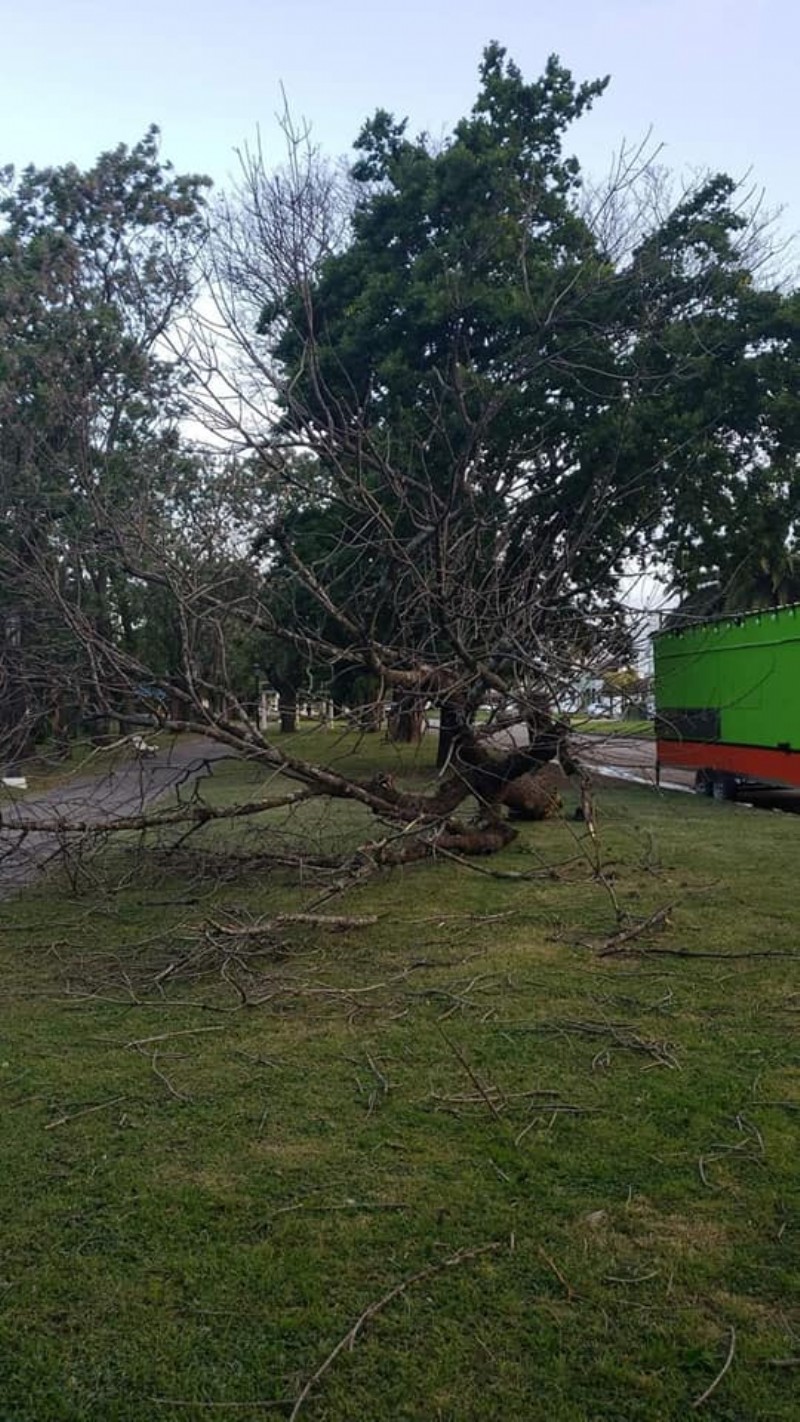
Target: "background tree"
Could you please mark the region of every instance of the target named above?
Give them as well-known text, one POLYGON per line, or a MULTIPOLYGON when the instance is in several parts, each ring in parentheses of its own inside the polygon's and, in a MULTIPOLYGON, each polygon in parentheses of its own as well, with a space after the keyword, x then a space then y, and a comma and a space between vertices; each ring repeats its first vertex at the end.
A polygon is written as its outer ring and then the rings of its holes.
POLYGON ((77 671, 68 657, 61 678, 52 656, 52 617, 34 606, 32 569, 48 566, 62 596, 78 604, 103 635, 132 649, 136 611, 124 570, 97 538, 107 509, 133 523, 142 507, 158 500, 159 486, 177 451, 177 423, 184 410, 180 372, 168 353, 164 338, 190 302, 195 282, 194 259, 203 234, 202 205, 206 179, 178 176, 158 156, 158 131, 153 127, 137 145, 103 154, 93 168, 25 169, 17 178, 7 169, 0 207, 0 497, 3 514, 0 547, 5 605, 14 607, 19 632, 16 678, 7 725, 19 726, 18 703, 24 701, 29 730, 54 704, 77 671))

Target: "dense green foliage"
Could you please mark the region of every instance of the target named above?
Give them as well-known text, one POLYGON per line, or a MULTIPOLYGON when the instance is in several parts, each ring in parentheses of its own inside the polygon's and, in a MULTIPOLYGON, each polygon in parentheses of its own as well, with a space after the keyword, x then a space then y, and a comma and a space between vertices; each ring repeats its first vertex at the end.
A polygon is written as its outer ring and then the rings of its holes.
POLYGON ((72 628, 65 627, 58 598, 100 633, 134 652, 143 613, 142 599, 114 545, 113 529, 128 521, 147 520, 186 473, 177 422, 187 409, 181 395, 182 374, 166 340, 191 298, 195 279, 191 264, 203 235, 203 178, 177 176, 159 159, 157 130, 151 129, 137 145, 104 153, 92 168, 25 169, 17 178, 8 170, 0 207, 0 490, 3 602, 23 623, 20 640, 26 654, 14 670, 31 717, 70 680, 84 682, 88 673, 72 628))
MULTIPOLYGON (((724 585, 755 576, 765 547, 776 557, 792 537, 798 497, 797 300, 761 278, 763 255, 735 184, 723 175, 706 178, 664 212, 640 215, 624 244, 582 205, 580 168, 564 151, 569 128, 602 93, 604 82, 578 86, 556 59, 531 83, 495 44, 484 55, 477 104, 442 145, 407 137, 405 125, 379 110, 357 140, 356 201, 349 240, 317 264, 310 289, 306 279, 263 307, 260 327, 287 372, 284 429, 310 437, 331 483, 330 544, 350 548, 351 585, 334 600, 369 634, 380 624, 384 641, 403 644, 410 600, 427 584, 432 602, 408 641, 446 647, 462 637, 473 654, 490 655, 520 603, 536 604, 528 641, 555 626, 562 643, 580 639, 583 618, 612 605, 625 559, 657 560, 684 592, 715 578, 724 585), (487 618, 481 597, 491 570, 495 618, 487 618), (364 564, 364 529, 369 529, 371 565, 364 564)), ((614 198, 623 209, 637 197, 622 190, 614 198)))

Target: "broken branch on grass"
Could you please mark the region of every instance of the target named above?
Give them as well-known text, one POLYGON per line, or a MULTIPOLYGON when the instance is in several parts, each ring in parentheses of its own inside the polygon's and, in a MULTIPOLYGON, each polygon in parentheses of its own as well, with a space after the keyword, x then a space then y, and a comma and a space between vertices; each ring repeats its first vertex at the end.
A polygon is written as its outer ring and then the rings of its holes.
MULTIPOLYGON (((722 952, 674 948, 653 948, 640 947, 622 950, 632 955, 643 956, 669 956, 694 959, 733 960, 767 958, 781 958, 795 960, 800 959, 800 953, 795 951, 773 950, 747 950, 739 952, 722 952)), ((607 952, 615 952, 613 948, 607 952)))
MULTIPOLYGON (((553 1109, 553 1103, 550 1098, 558 1097, 559 1093, 557 1089, 536 1089, 528 1091, 511 1093, 501 1098, 505 1101, 524 1100, 544 1098, 543 1103, 549 1109, 553 1109)), ((438 1092, 431 1092, 427 1099, 446 1106, 456 1106, 464 1104, 476 1104, 486 1098, 483 1093, 474 1095, 464 1094, 448 1096, 438 1092)), ((489 1086, 488 1091, 501 1095, 497 1088, 489 1086)))
POLYGON ((723 1160, 731 1157, 742 1158, 754 1161, 763 1161, 766 1153, 763 1137, 757 1126, 746 1120, 740 1112, 735 1119, 735 1124, 744 1135, 744 1139, 732 1142, 714 1142, 698 1161, 698 1171, 703 1182, 710 1190, 715 1188, 707 1178, 706 1165, 719 1160, 723 1160), (756 1147, 755 1152, 750 1148, 756 1147))
MULTIPOLYGON (((555 879, 559 878, 558 870, 562 865, 553 865, 536 870, 520 871, 489 869, 484 866, 476 864, 464 856, 437 844, 435 851, 436 857, 444 857, 477 874, 497 880, 524 882, 544 878, 555 879)), ((564 861, 565 864, 573 862, 573 858, 564 861)))
POLYGON ((334 931, 345 931, 351 929, 373 926, 379 921, 379 915, 375 914, 357 916, 321 914, 306 912, 278 913, 272 918, 259 920, 251 924, 222 924, 209 920, 208 925, 221 935, 236 937, 261 936, 277 928, 289 925, 306 925, 324 928, 334 931))
POLYGON ((158 1052, 157 1048, 150 1055, 137 1044, 134 1044, 142 1056, 149 1060, 153 1073, 167 1088, 170 1094, 175 1099, 183 1104, 191 1100, 190 1096, 176 1088, 158 1064, 158 1052))
POLYGON ((92 1040, 108 1046, 117 1046, 125 1049, 141 1047, 148 1044, 167 1040, 178 1037, 182 1037, 226 1030, 223 1025, 210 1026, 191 1029, 183 1029, 173 1032, 167 1032, 125 1042, 118 1041, 110 1038, 96 1038, 92 1040))
POLYGON ((308 1204, 303 1201, 280 1207, 273 1212, 270 1218, 274 1219, 282 1215, 293 1212, 308 1213, 326 1213, 343 1211, 361 1213, 380 1212, 384 1211, 393 1212, 401 1212, 411 1208, 406 1202, 368 1202, 352 1200, 348 1200, 340 1203, 326 1204, 308 1204))
POLYGON ((126 1100, 125 1096, 121 1095, 95 1105, 83 1108, 70 1114, 66 1113, 45 1125, 44 1130, 50 1130, 79 1118, 118 1104, 126 1100))
POLYGON ((504 1247, 503 1243, 495 1241, 477 1247, 460 1250, 445 1260, 427 1267, 410 1276, 396 1285, 384 1295, 366 1308, 348 1331, 339 1341, 304 1385, 294 1404, 288 1422, 295 1422, 311 1391, 327 1372, 340 1354, 346 1349, 351 1349, 366 1324, 394 1300, 414 1285, 435 1275, 484 1255, 497 1252, 504 1247))
POLYGON ((540 1245, 538 1251, 542 1258, 554 1274, 565 1290, 567 1294, 568 1301, 571 1302, 579 1296, 569 1283, 556 1263, 546 1252, 540 1245))
POLYGON ((706 1390, 690 1404, 693 1409, 699 1408, 714 1392, 729 1370, 733 1360, 736 1344, 736 1332, 735 1325, 730 1325, 729 1347, 726 1359, 720 1371, 706 1390))
MULTIPOLYGON (((491 1112, 498 1121, 502 1120, 501 1112, 487 1089, 472 1068, 463 1052, 445 1033, 437 1023, 437 1028, 443 1040, 459 1061, 491 1112)), ((504 1105, 504 1099, 498 1088, 492 1088, 496 1095, 500 1095, 504 1105)))
POLYGON ((475 913, 440 914, 421 917, 404 917, 396 921, 408 924, 426 924, 430 923, 440 925, 451 922, 459 922, 469 924, 485 924, 492 923, 517 916, 519 911, 515 909, 499 912, 483 914, 475 913))
POLYGON ((650 930, 667 926, 673 905, 669 904, 658 909, 643 921, 632 925, 611 935, 598 950, 600 956, 605 956, 626 950, 622 949, 622 945, 640 937, 650 930))
POLYGON ((642 1037, 628 1024, 624 1023, 584 1021, 563 1019, 532 1024, 496 1024, 507 1032, 557 1032, 564 1035, 574 1035, 592 1037, 610 1037, 612 1046, 649 1055, 659 1064, 678 1070, 680 1065, 674 1055, 671 1043, 642 1037))
POLYGON ((44 834, 97 836, 113 833, 161 828, 184 823, 199 825, 209 821, 228 820, 252 816, 281 808, 289 807, 320 796, 320 790, 308 788, 283 795, 230 806, 215 807, 202 800, 187 801, 172 809, 99 820, 66 820, 58 814, 53 820, 39 819, 25 820, 15 817, 11 819, 0 817, 0 824, 9 830, 24 835, 29 833, 44 834))
POLYGON ((568 1103, 552 1102, 542 1102, 540 1114, 533 1116, 519 1132, 514 1140, 514 1145, 518 1148, 527 1135, 538 1125, 542 1124, 545 1112, 549 1117, 545 1130, 550 1133, 560 1113, 575 1116, 596 1113, 601 1108, 580 1106, 568 1103))
POLYGON ((707 1188, 712 1189, 714 1188, 708 1178, 705 1169, 705 1157, 701 1155, 698 1159, 698 1171, 702 1182, 707 1188))
POLYGON ((149 1399, 153 1405, 166 1406, 174 1408, 186 1408, 210 1410, 241 1410, 258 1411, 268 1409, 284 1409, 291 1405, 290 1400, 260 1400, 251 1402, 225 1401, 199 1401, 154 1396, 149 1399))
POLYGON ((390 1087, 388 1079, 380 1070, 369 1052, 365 1050, 365 1056, 369 1066, 379 1083, 384 1096, 388 1095, 390 1087))

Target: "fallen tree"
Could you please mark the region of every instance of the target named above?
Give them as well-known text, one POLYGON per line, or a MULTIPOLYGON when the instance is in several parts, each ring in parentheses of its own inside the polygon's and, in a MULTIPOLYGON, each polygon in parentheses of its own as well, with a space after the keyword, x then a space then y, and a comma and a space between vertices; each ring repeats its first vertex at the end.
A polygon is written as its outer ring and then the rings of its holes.
MULTIPOLYGON (((599 665, 627 660, 632 630, 620 589, 653 543, 666 557, 689 545, 706 517, 706 493, 737 489, 763 450, 783 436, 774 381, 790 396, 794 331, 783 293, 758 286, 758 235, 729 179, 709 177, 666 207, 643 200, 653 176, 641 151, 619 164, 607 189, 584 200, 578 163, 563 150, 568 129, 604 91, 604 81, 579 85, 555 59, 530 83, 495 45, 483 57, 477 103, 442 146, 406 137, 405 126, 381 111, 362 129, 352 170, 329 164, 286 118, 287 164, 268 173, 259 152, 244 155, 240 190, 215 206, 197 267, 199 180, 164 180, 151 164, 145 176, 162 196, 139 215, 158 234, 147 266, 101 211, 88 255, 78 215, 55 245, 69 257, 33 284, 33 301, 56 316, 68 302, 73 272, 91 257, 95 297, 115 339, 79 368, 63 402, 46 407, 48 438, 31 440, 22 374, 11 392, 14 414, 3 470, 27 468, 43 498, 43 518, 16 522, 0 549, 6 586, 32 633, 6 652, 14 690, 6 699, 8 733, 67 704, 87 724, 202 734, 319 796, 360 803, 388 828, 366 847, 376 864, 447 853, 492 853, 514 836, 504 811, 525 806, 525 778, 558 760, 569 775, 577 770, 562 709, 599 665), (439 716, 439 775, 425 793, 352 775, 331 756, 320 762, 283 743, 257 714, 258 680, 272 667, 288 730, 304 686, 336 699, 357 685, 361 724, 380 725, 388 701, 394 735, 413 740, 426 710, 439 716), (204 423, 216 444, 200 449, 181 439, 185 413, 204 423), (504 747, 498 731, 514 726, 516 743, 504 747), (191 305, 192 279, 202 285, 203 301, 191 305)), ((38 208, 11 227, 10 262, 23 271, 52 232, 38 208)), ((180 811, 188 825, 216 818, 195 805, 180 811)), ((6 300, 17 334, 30 332, 6 300)))

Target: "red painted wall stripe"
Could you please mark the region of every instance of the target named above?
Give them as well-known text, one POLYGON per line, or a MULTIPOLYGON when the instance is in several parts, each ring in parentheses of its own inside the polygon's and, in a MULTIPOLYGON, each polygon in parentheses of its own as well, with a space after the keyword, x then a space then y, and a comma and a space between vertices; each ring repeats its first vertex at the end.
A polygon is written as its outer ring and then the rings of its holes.
POLYGON ((707 769, 726 772, 756 780, 800 787, 800 751, 783 751, 764 748, 699 742, 658 740, 657 745, 658 765, 689 769, 707 769))

